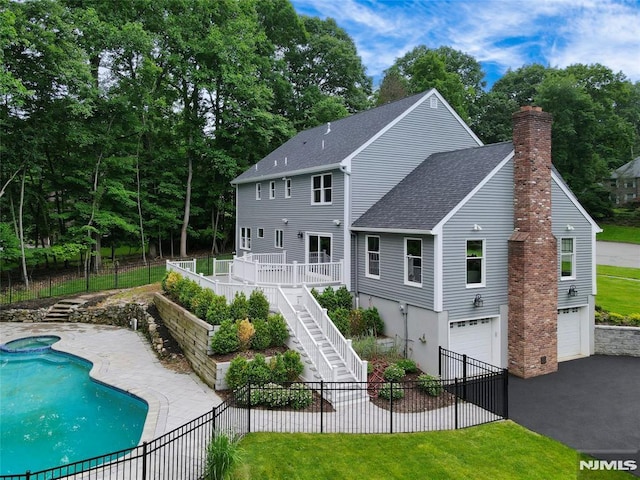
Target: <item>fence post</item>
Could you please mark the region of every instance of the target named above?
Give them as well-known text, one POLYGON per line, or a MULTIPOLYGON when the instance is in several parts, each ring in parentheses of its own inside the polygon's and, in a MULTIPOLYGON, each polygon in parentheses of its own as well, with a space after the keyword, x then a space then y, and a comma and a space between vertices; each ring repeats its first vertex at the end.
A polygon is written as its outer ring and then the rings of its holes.
POLYGON ((454 414, 455 418, 454 423, 456 431, 458 428, 458 380, 457 376, 454 380, 455 395, 454 393, 455 399, 454 414))
POLYGON ((147 476, 147 442, 145 441, 142 446, 143 450, 143 454, 142 456, 143 460, 142 469, 142 480, 146 480, 147 476))
POLYGON ((247 433, 251 433, 251 385, 249 381, 247 384, 247 397, 248 401, 247 414, 247 433))
POLYGON ((53 277, 49 276, 49 297, 52 297, 52 278, 53 277))
POLYGON ((508 369, 504 368, 502 372, 503 376, 503 417, 504 419, 508 419, 508 369))
POLYGON ((467 400, 467 364, 468 358, 466 354, 463 354, 463 391, 462 396, 464 400, 467 400))
POLYGON ((323 424, 324 416, 323 418, 324 408, 323 409, 324 402, 324 382, 322 379, 320 382, 320 433, 323 433, 323 424))
POLYGON ((393 387, 394 383, 392 380, 390 383, 390 433, 393 433, 393 402, 394 394, 393 387))
POLYGON ((31 474, 30 470, 27 470, 25 476, 25 480, 30 480, 30 476, 31 474))
POLYGON ((297 261, 294 261, 293 264, 293 286, 296 287, 297 287, 298 283, 298 274, 297 261))
POLYGON ((118 288, 118 265, 117 261, 115 262, 114 263, 114 273, 115 279, 114 283, 115 287, 113 288, 118 288))
POLYGON ((151 265, 150 261, 147 265, 148 269, 148 283, 151 284, 151 265))
POLYGON ((439 353, 438 358, 438 374, 441 379, 442 377, 442 346, 437 347, 439 348, 438 353, 439 353))

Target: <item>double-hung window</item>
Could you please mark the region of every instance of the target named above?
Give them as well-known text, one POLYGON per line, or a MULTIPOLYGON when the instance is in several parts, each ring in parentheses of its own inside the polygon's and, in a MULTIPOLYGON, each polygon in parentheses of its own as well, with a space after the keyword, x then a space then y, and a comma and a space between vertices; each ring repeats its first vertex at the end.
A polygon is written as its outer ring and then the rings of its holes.
POLYGON ((256 200, 261 200, 261 183, 256 183, 255 188, 255 196, 256 200))
POLYGON ((467 287, 471 287, 484 286, 484 278, 485 254, 484 250, 485 244, 484 240, 466 240, 466 283, 467 287))
POLYGON ((251 248, 251 228, 249 227, 241 227, 240 236, 240 248, 246 250, 250 250, 251 248))
POLYGON ((332 201, 332 174, 324 174, 312 176, 312 198, 311 200, 312 204, 330 204, 332 201))
POLYGON ((575 279, 575 243, 574 238, 561 238, 561 279, 575 279))
POLYGON ((405 284, 417 286, 422 286, 422 240, 413 238, 405 238, 405 284))
POLYGON ((271 199, 275 199, 276 195, 276 183, 275 181, 271 181, 269 185, 269 198, 271 199))
POLYGON ((285 181, 285 198, 291 198, 292 186, 292 182, 291 178, 286 178, 285 181))
POLYGON ((283 230, 279 229, 275 229, 275 248, 283 248, 283 230))
POLYGON ((366 258, 366 276, 372 278, 380 278, 380 236, 366 236, 366 243, 367 247, 366 258))
POLYGON ((260 238, 264 238, 264 229, 262 228, 258 228, 257 233, 257 237, 260 238))

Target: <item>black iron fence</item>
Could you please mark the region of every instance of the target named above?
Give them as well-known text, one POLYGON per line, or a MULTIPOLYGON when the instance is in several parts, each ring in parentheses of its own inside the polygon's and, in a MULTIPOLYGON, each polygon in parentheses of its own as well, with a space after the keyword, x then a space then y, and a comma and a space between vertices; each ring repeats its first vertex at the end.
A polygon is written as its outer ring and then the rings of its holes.
MULTIPOLYGON (((42 298, 49 298, 114 289, 135 287, 158 282, 163 278, 166 272, 166 260, 156 260, 145 263, 134 263, 120 264, 116 262, 105 266, 97 270, 86 272, 80 269, 72 271, 57 271, 53 270, 41 273, 34 273, 29 276, 29 281, 25 282, 18 272, 0 272, 0 305, 5 305, 42 298)), ((198 271, 210 276, 213 272, 213 256, 196 258, 198 271)))
MULTIPOLYGON (((417 380, 394 382, 315 382, 275 385, 246 385, 229 394, 225 401, 210 412, 154 440, 134 448, 39 472, 0 476, 0 480, 37 480, 76 479, 151 480, 160 478, 170 480, 198 480, 204 478, 207 447, 215 432, 228 432, 241 436, 251 432, 358 433, 385 433, 418 432, 464 428, 506 418, 506 372, 497 368, 493 373, 480 374, 466 379, 432 379, 428 382, 417 380)), ((449 351, 440 354, 450 362, 449 351)))

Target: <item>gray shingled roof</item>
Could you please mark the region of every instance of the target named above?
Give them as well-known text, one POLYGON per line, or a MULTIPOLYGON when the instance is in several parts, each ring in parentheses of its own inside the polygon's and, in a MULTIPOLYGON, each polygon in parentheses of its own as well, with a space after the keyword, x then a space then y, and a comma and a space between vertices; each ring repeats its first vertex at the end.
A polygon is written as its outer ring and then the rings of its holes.
POLYGON ((617 169, 612 173, 611 178, 640 178, 640 157, 638 157, 633 160, 622 166, 617 169))
POLYGON ((421 164, 358 219, 352 225, 357 228, 412 230, 431 230, 461 201, 503 160, 513 151, 512 141, 495 144, 441 153, 432 154, 421 164))
POLYGON ((422 98, 428 95, 430 91, 419 94, 335 121, 330 124, 330 133, 327 134, 327 125, 322 125, 299 133, 257 163, 257 168, 253 166, 237 177, 232 183, 242 183, 256 180, 262 177, 271 177, 279 175, 288 175, 297 171, 338 164, 422 98))

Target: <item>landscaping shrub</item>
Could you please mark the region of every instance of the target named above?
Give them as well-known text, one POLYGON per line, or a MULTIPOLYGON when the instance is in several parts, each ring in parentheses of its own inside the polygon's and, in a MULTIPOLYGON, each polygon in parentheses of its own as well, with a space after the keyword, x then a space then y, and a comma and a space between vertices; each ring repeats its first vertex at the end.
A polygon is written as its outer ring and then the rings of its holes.
POLYGON ((394 400, 404 398, 404 389, 397 385, 393 385, 389 382, 383 384, 378 394, 380 398, 384 399, 389 400, 393 397, 394 400))
POLYGON ((226 354, 238 351, 239 347, 238 333, 236 324, 230 320, 226 320, 221 323, 220 329, 213 335, 211 342, 211 348, 214 353, 219 354, 226 354))
POLYGON ((272 408, 279 408, 287 406, 290 397, 288 389, 276 383, 267 383, 261 388, 260 403, 272 408))
POLYGON ((199 293, 202 289, 196 282, 188 279, 184 279, 184 281, 178 282, 179 288, 179 295, 178 299, 180 303, 185 309, 190 310, 192 309, 191 303, 193 298, 199 293))
POLYGON ((429 395, 434 397, 440 395, 442 391, 442 384, 438 378, 427 374, 421 374, 418 378, 418 388, 429 395))
POLYGON ((328 313, 329 316, 338 330, 347 338, 351 336, 350 323, 350 310, 343 308, 338 308, 328 313))
POLYGON ((253 320, 254 334, 251 341, 251 348, 255 350, 261 351, 267 349, 271 343, 271 339, 269 327, 266 320, 260 319, 253 320))
POLYGON ((330 311, 335 310, 338 306, 336 301, 335 292, 331 286, 327 286, 324 290, 319 296, 318 301, 322 307, 330 311))
POLYGON ((237 356, 230 363, 229 368, 225 376, 225 380, 228 388, 233 390, 246 384, 247 382, 247 369, 249 361, 245 357, 237 356))
POLYGON ((175 295, 176 284, 182 277, 180 274, 174 271, 170 271, 172 272, 167 272, 161 283, 163 291, 171 298, 177 298, 173 295, 175 295))
POLYGON ((398 366, 399 366, 404 369, 405 373, 409 374, 410 373, 416 373, 418 370, 418 368, 415 361, 408 359, 402 359, 395 362, 398 366))
POLYGON ((232 320, 241 320, 248 317, 248 300, 243 292, 236 293, 233 301, 229 307, 229 315, 232 320))
POLYGON ((207 317, 207 313, 211 304, 214 300, 216 296, 214 292, 207 288, 202 288, 194 297, 191 301, 191 309, 194 314, 199 318, 206 321, 207 317))
POLYGON ((240 388, 234 392, 234 398, 238 406, 245 407, 250 406, 252 407, 260 405, 262 400, 262 396, 259 385, 251 385, 250 388, 247 384, 247 386, 240 388))
POLYGON ((370 333, 367 328, 363 314, 361 309, 355 309, 351 310, 349 319, 350 325, 350 331, 352 335, 357 337, 365 335, 370 333))
POLYGON ((304 384, 297 383, 290 385, 289 392, 289 402, 292 408, 297 409, 302 409, 308 407, 313 401, 313 395, 311 390, 307 388, 304 384))
POLYGON ((296 381, 302 374, 304 370, 304 365, 302 362, 299 352, 292 350, 287 350, 282 356, 283 361, 285 369, 285 381, 296 381))
POLYGON ((245 318, 245 319, 237 321, 237 327, 239 346, 239 350, 244 351, 248 350, 250 348, 252 339, 255 333, 255 329, 249 319, 245 318))
POLYGON ((371 335, 366 335, 368 336, 357 337, 352 341, 352 346, 360 358, 370 361, 374 359, 378 355, 379 345, 377 341, 377 338, 371 335))
POLYGON ((640 313, 634 313, 628 316, 628 323, 632 326, 636 326, 640 327, 640 313))
POLYGON ((625 317, 625 316, 614 312, 610 312, 608 315, 608 319, 609 323, 611 323, 615 325, 620 325, 624 323, 625 317))
POLYGON ((250 362, 248 363, 246 371, 247 373, 247 382, 257 385, 263 385, 271 381, 271 370, 263 354, 256 354, 255 358, 250 362))
POLYGON ((385 380, 389 382, 397 382, 401 380, 405 375, 405 370, 400 366, 396 363, 395 363, 388 366, 384 371, 383 375, 385 380))
POLYGON ((257 319, 267 319, 269 314, 269 310, 270 306, 267 298, 261 289, 254 289, 250 295, 248 301, 248 317, 251 321, 255 321, 257 319))
POLYGON ((274 347, 285 346, 289 335, 287 324, 284 318, 281 314, 270 314, 267 320, 271 342, 270 340, 270 346, 274 347))
POLYGON ((287 381, 287 372, 285 362, 282 354, 277 354, 270 359, 269 365, 271 373, 270 381, 276 383, 281 383, 287 381))
POLYGON ((353 299, 351 294, 345 286, 341 286, 335 293, 334 297, 335 299, 336 309, 341 308, 348 310, 351 310, 353 307, 353 299))
POLYGON ((362 313, 366 327, 367 331, 375 336, 379 336, 384 334, 384 323, 376 307, 370 307, 372 308, 365 309, 362 313))
POLYGON ((207 311, 206 316, 206 321, 213 325, 220 325, 224 321, 230 319, 229 307, 224 296, 215 295, 210 304, 207 311))
POLYGON ((223 480, 227 475, 232 467, 240 461, 242 456, 242 452, 239 446, 239 439, 234 433, 228 432, 215 431, 211 441, 207 447, 205 480, 223 480))

